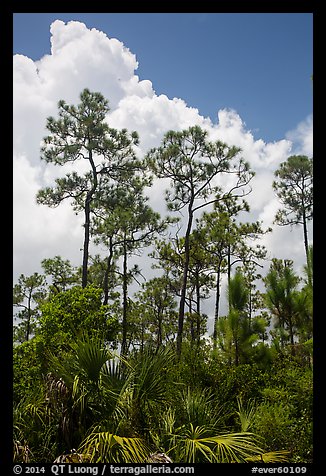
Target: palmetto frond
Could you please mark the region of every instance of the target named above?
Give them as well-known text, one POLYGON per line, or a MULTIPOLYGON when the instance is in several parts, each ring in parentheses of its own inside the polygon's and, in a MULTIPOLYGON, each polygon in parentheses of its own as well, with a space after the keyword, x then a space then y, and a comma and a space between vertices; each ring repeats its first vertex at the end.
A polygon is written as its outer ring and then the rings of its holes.
POLYGON ((87 339, 85 340, 79 340, 75 346, 76 355, 79 366, 85 373, 88 380, 92 381, 97 383, 99 379, 101 370, 106 362, 112 357, 110 352, 105 348, 100 340, 93 340, 87 339))
POLYGON ((238 409, 237 413, 239 417, 241 425, 241 431, 245 432, 248 431, 251 426, 252 425, 256 410, 255 406, 255 402, 251 401, 248 402, 246 407, 245 408, 240 397, 237 400, 238 405, 238 409))
POLYGON ((265 453, 258 445, 256 441, 256 436, 252 433, 247 432, 226 434, 211 436, 211 431, 208 431, 206 427, 195 427, 191 424, 186 428, 184 427, 179 429, 174 448, 171 448, 171 452, 175 453, 174 461, 191 463, 206 462, 215 463, 238 462, 245 462, 247 458, 265 453))
POLYGON ((158 353, 154 354, 149 350, 147 350, 130 362, 132 369, 130 373, 130 382, 132 382, 135 398, 145 404, 152 402, 164 402, 166 399, 166 377, 168 368, 173 365, 174 355, 171 349, 159 349, 158 353))
POLYGON ((78 452, 82 454, 89 454, 91 462, 133 463, 141 463, 146 461, 151 453, 151 450, 143 439, 136 437, 123 437, 107 432, 94 430, 84 441, 81 445, 78 452))
POLYGON ((225 409, 215 401, 216 399, 211 391, 205 389, 197 388, 196 387, 191 389, 189 387, 181 392, 182 398, 188 424, 191 423, 195 426, 205 426, 206 429, 211 428, 213 431, 223 426, 223 421, 226 415, 225 409))

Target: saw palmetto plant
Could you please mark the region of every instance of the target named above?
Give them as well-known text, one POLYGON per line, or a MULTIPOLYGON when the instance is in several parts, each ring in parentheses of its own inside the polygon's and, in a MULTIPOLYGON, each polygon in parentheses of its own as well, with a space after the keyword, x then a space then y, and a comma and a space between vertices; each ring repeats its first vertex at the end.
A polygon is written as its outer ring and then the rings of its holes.
POLYGON ((49 437, 42 454, 43 461, 52 461, 62 458, 68 461, 130 463, 144 463, 152 460, 152 454, 164 454, 166 459, 178 463, 213 463, 257 461, 286 461, 286 452, 267 453, 261 446, 259 438, 248 430, 254 410, 253 403, 245 408, 239 400, 238 416, 241 422, 241 431, 229 431, 228 424, 231 415, 224 405, 220 405, 214 392, 174 381, 170 369, 178 364, 171 349, 149 350, 135 354, 130 358, 122 360, 108 351, 100 340, 84 337, 74 344, 67 360, 53 356, 52 371, 44 379, 44 391, 32 402, 26 402, 16 409, 16 460, 22 461, 33 458, 33 445, 40 440, 34 436, 42 432, 49 437), (28 420, 33 423, 28 427, 28 420))

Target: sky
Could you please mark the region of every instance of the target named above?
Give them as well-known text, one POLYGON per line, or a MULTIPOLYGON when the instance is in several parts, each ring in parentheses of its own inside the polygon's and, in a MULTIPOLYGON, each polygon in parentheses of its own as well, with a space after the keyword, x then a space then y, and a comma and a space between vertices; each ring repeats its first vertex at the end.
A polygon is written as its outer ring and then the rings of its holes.
POLYGON ((312 14, 302 13, 147 13, 107 13, 97 14, 37 13, 16 13, 14 17, 14 34, 13 43, 14 53, 23 54, 36 61, 50 52, 50 25, 55 19, 83 21, 89 28, 99 29, 112 38, 117 38, 136 55, 138 63, 137 75, 142 79, 150 79, 156 94, 165 94, 170 98, 176 97, 184 99, 188 106, 198 108, 200 114, 216 121, 218 109, 231 108, 237 111, 248 128, 259 138, 270 141, 281 140, 286 132, 296 127, 299 119, 309 116, 312 108, 312 35, 313 21, 312 14))
MULTIPOLYGON (((83 238, 82 217, 76 216, 67 202, 54 209, 36 204, 35 195, 40 188, 53 185, 55 178, 66 173, 63 168, 48 165, 40 161, 40 142, 46 134, 45 124, 47 116, 56 115, 58 101, 62 99, 71 104, 79 103, 79 94, 85 87, 102 93, 109 101, 110 109, 108 120, 112 127, 138 131, 140 138, 139 154, 143 155, 152 147, 159 146, 166 130, 181 130, 197 124, 206 129, 210 138, 241 147, 243 156, 257 174, 252 182, 253 191, 247 198, 251 208, 246 221, 261 220, 264 228, 273 226, 273 232, 265 236, 261 242, 269 249, 269 257, 293 259, 298 270, 302 268, 305 258, 301 229, 273 225, 274 216, 280 205, 272 189, 273 173, 292 154, 313 155, 312 87, 313 49, 312 13, 177 13, 101 13, 18 13, 13 16, 13 122, 14 260, 14 283, 20 274, 28 275, 42 271, 40 264, 42 259, 60 255, 78 267, 81 263, 81 250, 83 238)), ((166 212, 161 186, 157 184, 149 192, 151 206, 162 214, 166 212)))

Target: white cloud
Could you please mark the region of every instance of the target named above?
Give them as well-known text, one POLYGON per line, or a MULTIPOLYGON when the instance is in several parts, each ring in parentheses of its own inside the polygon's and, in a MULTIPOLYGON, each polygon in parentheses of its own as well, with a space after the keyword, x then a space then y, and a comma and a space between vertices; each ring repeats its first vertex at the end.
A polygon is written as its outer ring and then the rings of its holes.
POLYGON ((294 130, 290 131, 286 134, 287 139, 293 142, 293 154, 300 155, 305 155, 309 157, 313 157, 313 119, 311 114, 304 121, 300 122, 294 130))
MULTIPOLYGON (((57 19, 51 26, 51 53, 35 62, 23 55, 14 56, 14 142, 14 280, 21 273, 28 275, 39 269, 40 259, 59 255, 70 259, 76 265, 81 263, 82 229, 82 217, 76 217, 67 202, 54 210, 44 206, 36 205, 35 196, 39 189, 52 183, 55 177, 64 174, 63 168, 46 165, 39 160, 40 139, 46 134, 45 126, 47 116, 56 114, 58 100, 63 99, 70 103, 78 102, 80 92, 86 87, 94 91, 99 91, 108 99, 111 110, 108 119, 112 127, 138 131, 140 138, 139 153, 145 153, 151 148, 159 145, 165 132, 170 129, 179 130, 197 124, 207 129, 212 140, 219 139, 229 144, 241 147, 243 157, 248 160, 256 172, 253 193, 248 197, 253 213, 253 220, 262 219, 266 228, 272 223, 277 204, 271 185, 274 169, 293 152, 293 141, 303 151, 307 151, 312 143, 312 122, 311 117, 301 123, 296 130, 289 133, 284 140, 266 144, 262 139, 256 140, 252 132, 248 131, 236 111, 225 109, 218 111, 218 121, 215 125, 209 118, 203 118, 197 109, 191 108, 181 99, 156 94, 149 80, 140 81, 136 73, 138 65, 135 55, 119 41, 95 29, 89 29, 83 24, 75 21, 65 24, 57 19)), ((297 243, 301 244, 297 234, 289 234, 288 230, 279 227, 265 240, 275 256, 284 249, 292 258, 303 262, 303 253, 297 243)), ((163 213, 165 209, 162 183, 157 183, 150 192, 155 209, 163 213)))
POLYGON ((216 140, 220 140, 230 145, 235 145, 241 149, 244 159, 248 161, 255 170, 263 169, 274 170, 282 160, 286 160, 286 158, 290 152, 292 143, 288 140, 283 140, 271 143, 266 143, 261 139, 255 140, 254 136, 251 131, 245 129, 245 125, 238 113, 231 109, 223 109, 218 112, 218 122, 211 134, 212 139, 216 140))
POLYGON ((197 109, 188 107, 185 102, 181 99, 176 98, 170 99, 165 95, 158 95, 155 94, 151 97, 143 97, 135 95, 127 96, 120 101, 118 108, 109 114, 109 121, 112 126, 118 128, 125 127, 130 130, 137 130, 140 136, 140 149, 143 154, 147 152, 150 148, 158 146, 165 133, 169 130, 180 130, 195 125, 199 125, 207 128, 212 127, 211 121, 200 116, 197 109))
POLYGON ((41 168, 32 166, 24 156, 14 156, 13 172, 14 176, 13 193, 14 197, 13 210, 13 248, 14 252, 13 257, 14 278, 21 274, 29 275, 36 271, 41 272, 40 263, 42 259, 55 256, 57 254, 67 255, 75 265, 79 265, 81 257, 80 249, 82 245, 82 236, 81 219, 75 215, 68 203, 54 209, 36 205, 36 195, 39 188, 41 168))
POLYGON ((152 96, 153 92, 150 81, 139 81, 134 73, 138 66, 135 55, 118 40, 113 38, 109 39, 106 34, 94 28, 90 30, 81 22, 71 21, 66 24, 57 19, 51 26, 51 55, 47 55, 37 62, 40 78, 49 95, 57 99, 64 99, 68 102, 76 102, 82 89, 87 87, 91 90, 100 90, 105 97, 109 99, 110 108, 115 109, 121 99, 127 95, 134 94, 142 97, 147 96, 152 96))
POLYGON ((45 127, 46 117, 55 112, 56 102, 51 100, 51 97, 44 94, 44 89, 39 77, 36 64, 30 59, 21 55, 15 55, 13 62, 14 79, 13 96, 13 144, 14 152, 21 154, 25 154, 29 161, 36 166, 39 165, 40 145, 40 140, 44 136, 46 131, 45 127))

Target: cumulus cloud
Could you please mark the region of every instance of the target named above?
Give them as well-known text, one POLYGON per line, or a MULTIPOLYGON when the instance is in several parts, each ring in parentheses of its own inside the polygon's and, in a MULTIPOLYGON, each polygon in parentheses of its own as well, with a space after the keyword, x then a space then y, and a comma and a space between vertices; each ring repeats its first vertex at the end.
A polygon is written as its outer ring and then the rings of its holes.
POLYGON ((297 127, 293 130, 289 131, 286 135, 287 139, 293 143, 293 154, 300 154, 305 155, 309 157, 313 157, 313 119, 311 114, 305 120, 299 123, 297 127))
POLYGON ((140 149, 144 154, 151 148, 159 145, 165 133, 169 130, 181 130, 194 125, 198 125, 204 128, 213 128, 210 119, 200 116, 198 110, 187 106, 183 100, 178 98, 169 99, 166 95, 158 95, 155 94, 151 97, 142 97, 134 95, 123 98, 119 103, 119 107, 110 114, 110 124, 114 127, 119 128, 126 127, 131 130, 137 130, 140 135, 140 149))
POLYGON ((121 99, 128 95, 135 95, 141 97, 150 97, 154 94, 151 81, 140 81, 134 72, 138 67, 135 55, 120 41, 114 38, 108 38, 106 34, 95 29, 89 29, 81 22, 71 21, 67 24, 57 19, 51 26, 51 55, 46 55, 37 62, 41 80, 51 96, 71 102, 75 102, 78 98, 80 91, 86 87, 92 90, 97 90, 100 85, 102 94, 109 99, 111 108, 115 109, 121 99))
POLYGON ((79 265, 81 257, 80 249, 82 245, 81 224, 80 218, 76 217, 68 203, 63 203, 60 207, 53 209, 36 205, 36 195, 40 185, 41 168, 32 165, 25 156, 14 155, 13 170, 14 179, 13 188, 14 201, 13 208, 13 257, 14 279, 21 274, 30 275, 36 271, 41 272, 40 263, 42 259, 57 255, 68 256, 75 265, 79 265))
MULTIPOLYGON (((57 20, 51 26, 51 53, 35 61, 21 55, 15 55, 13 64, 14 94, 13 114, 14 118, 14 280, 21 273, 28 275, 39 269, 41 259, 58 255, 68 258, 76 265, 81 263, 82 229, 82 219, 73 213, 68 202, 53 210, 47 207, 36 204, 35 195, 40 188, 53 183, 55 177, 66 172, 63 168, 46 165, 40 161, 40 144, 45 132, 46 117, 57 114, 57 102, 61 99, 76 104, 79 100, 79 94, 86 87, 93 91, 99 91, 109 100, 110 110, 108 121, 112 127, 138 131, 140 138, 139 154, 144 154, 152 147, 158 146, 167 130, 180 130, 196 124, 208 130, 211 140, 218 139, 241 148, 243 157, 249 161, 256 174, 253 183, 253 192, 248 198, 252 211, 251 219, 261 219, 266 227, 272 223, 278 204, 271 186, 274 169, 292 153, 307 153, 312 143, 312 118, 308 118, 298 125, 297 129, 288 133, 282 141, 267 143, 261 139, 255 140, 253 133, 249 131, 236 111, 228 109, 218 110, 217 123, 213 123, 210 118, 203 117, 197 109, 189 107, 182 98, 169 98, 155 93, 150 80, 140 81, 136 73, 138 65, 135 55, 118 39, 110 38, 101 31, 87 28, 83 23, 72 21, 67 23, 57 20)), ((285 228, 275 227, 273 233, 264 239, 272 254, 276 256, 286 247, 292 258, 303 261, 303 250, 299 249, 300 241, 295 234, 295 241, 285 228)), ((161 183, 157 183, 149 192, 155 209, 163 213, 165 209, 161 183)))

